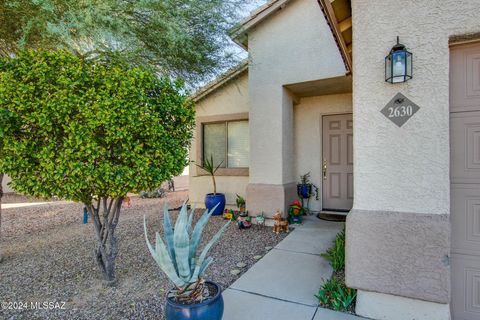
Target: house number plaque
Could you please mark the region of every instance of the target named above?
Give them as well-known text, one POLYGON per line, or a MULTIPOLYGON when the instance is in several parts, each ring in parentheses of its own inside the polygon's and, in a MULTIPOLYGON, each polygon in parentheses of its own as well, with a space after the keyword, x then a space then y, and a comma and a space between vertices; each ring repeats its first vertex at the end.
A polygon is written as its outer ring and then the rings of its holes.
POLYGON ((401 93, 397 93, 394 97, 381 111, 382 114, 394 123, 399 127, 403 126, 416 112, 420 109, 419 106, 414 103, 406 97, 401 93))

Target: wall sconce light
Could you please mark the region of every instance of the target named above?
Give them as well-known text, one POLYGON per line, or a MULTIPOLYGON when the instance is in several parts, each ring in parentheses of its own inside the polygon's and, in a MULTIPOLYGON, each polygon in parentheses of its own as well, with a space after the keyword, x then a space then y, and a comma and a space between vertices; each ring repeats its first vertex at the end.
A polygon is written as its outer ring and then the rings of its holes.
POLYGON ((399 43, 399 38, 397 35, 397 44, 393 46, 389 54, 385 58, 385 81, 391 83, 398 83, 405 82, 412 79, 412 53, 406 50, 406 47, 402 44, 399 43))

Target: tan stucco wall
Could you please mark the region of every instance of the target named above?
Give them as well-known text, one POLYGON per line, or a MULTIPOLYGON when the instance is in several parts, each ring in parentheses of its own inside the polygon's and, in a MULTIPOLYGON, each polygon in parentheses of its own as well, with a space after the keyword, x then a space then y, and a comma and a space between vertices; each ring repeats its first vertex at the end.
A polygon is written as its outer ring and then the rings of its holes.
MULTIPOLYGON (((219 88, 201 100, 196 105, 196 118, 244 113, 249 113, 248 96, 248 74, 246 72, 219 88)), ((199 170, 192 162, 189 168, 189 197, 190 203, 194 204, 199 208, 203 208, 205 195, 213 191, 213 185, 210 176, 197 176, 199 170)), ((228 206, 235 206, 236 193, 245 197, 246 193, 246 188, 249 178, 248 176, 216 176, 217 192, 225 193, 228 206)), ((197 139, 195 131, 190 150, 190 161, 197 161, 197 139)), ((201 125, 197 122, 197 126, 201 125)))
POLYGON ((5 193, 11 193, 15 191, 7 185, 11 180, 9 176, 5 175, 3 178, 2 185, 4 194, 5 193))
POLYGON ((294 160, 295 176, 298 182, 301 174, 302 175, 310 171, 312 183, 319 187, 319 195, 320 200, 310 199, 310 210, 321 210, 322 176, 322 116, 333 114, 352 113, 352 94, 340 94, 333 95, 310 97, 301 99, 299 104, 294 106, 294 160))
POLYGON ((251 150, 250 182, 254 184, 284 184, 297 181, 294 169, 293 144, 293 104, 290 96, 282 86, 288 84, 345 75, 345 67, 332 35, 317 1, 313 0, 296 0, 288 3, 285 8, 266 20, 249 32, 248 39, 250 60, 249 71, 249 92, 251 104, 250 120, 251 150))
POLYGON ((353 0, 353 73, 355 126, 354 130, 355 156, 355 209, 402 211, 441 214, 450 211, 449 194, 449 36, 480 31, 479 16, 480 4, 479 0, 435 0, 427 1, 407 0, 403 1, 391 0, 378 1, 362 0, 353 0), (389 84, 384 81, 384 58, 395 43, 397 34, 413 55, 413 79, 403 84, 389 84), (400 129, 379 112, 397 92, 401 92, 421 107, 419 111, 400 129))
POLYGON ((389 294, 389 304, 374 314, 366 312, 382 302, 378 298, 360 299, 357 303, 357 313, 379 319, 397 319, 396 305, 402 305, 402 296, 416 299, 428 310, 429 301, 444 303, 441 315, 433 312, 423 315, 421 319, 449 319, 449 268, 448 263, 450 232, 449 130, 449 38, 453 36, 480 32, 478 16, 480 5, 479 0, 435 0, 427 1, 407 0, 403 1, 391 0, 378 1, 364 0, 352 0, 353 30, 353 103, 354 125, 354 207, 347 221, 347 284, 366 292, 371 291, 389 294), (413 55, 413 79, 405 83, 392 85, 384 81, 384 59, 395 42, 397 34, 413 55), (421 108, 403 127, 399 128, 379 112, 397 92, 401 92, 421 108), (385 228, 367 232, 361 225, 374 225, 376 221, 381 221, 386 225, 392 224, 404 232, 389 233, 385 228), (409 219, 402 219, 412 217, 425 226, 418 232, 413 228, 408 228, 409 219), (373 270, 381 270, 389 279, 372 276, 367 282, 364 276, 373 270), (421 245, 429 253, 421 254, 411 248, 421 245), (427 291, 431 286, 442 287, 436 292, 427 291), (394 272, 399 266, 403 268, 401 275, 394 272), (428 234, 420 244, 416 241, 428 234))
POLYGON ((249 112, 248 79, 248 72, 243 72, 242 74, 228 82, 224 85, 211 93, 196 103, 196 116, 198 117, 222 115, 223 114, 229 114, 249 112))
POLYGON ((293 98, 291 94, 284 86, 290 84, 340 76, 344 76, 346 71, 342 58, 318 2, 314 0, 292 0, 279 11, 252 29, 248 31, 249 71, 250 123, 251 149, 250 183, 247 192, 247 208, 248 206, 248 197, 255 199, 255 205, 249 208, 254 211, 264 211, 269 215, 273 213, 274 208, 278 208, 286 212, 288 204, 296 198, 294 185, 297 181, 294 158, 294 125, 293 98), (258 197, 254 194, 262 189, 262 197, 258 197))

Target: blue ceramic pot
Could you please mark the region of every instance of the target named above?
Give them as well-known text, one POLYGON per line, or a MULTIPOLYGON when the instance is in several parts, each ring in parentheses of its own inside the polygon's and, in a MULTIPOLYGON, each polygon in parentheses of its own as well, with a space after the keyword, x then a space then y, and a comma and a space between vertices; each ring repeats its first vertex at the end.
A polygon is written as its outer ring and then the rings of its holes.
POLYGON ((189 305, 178 304, 168 299, 166 303, 166 320, 221 320, 223 316, 224 304, 220 286, 216 283, 207 281, 207 283, 217 288, 217 293, 213 298, 202 303, 189 305))
POLYGON ((225 208, 225 202, 226 204, 225 195, 222 193, 218 193, 214 195, 213 193, 210 193, 206 195, 205 200, 205 204, 206 208, 210 211, 211 210, 218 204, 218 205, 215 209, 212 214, 213 216, 222 215, 225 208))
POLYGON ((298 215, 300 216, 290 216, 290 223, 294 224, 298 224, 302 223, 302 216, 298 215))
POLYGON ((312 185, 310 184, 298 184, 297 187, 297 193, 301 198, 306 199, 310 198, 310 196, 312 192, 312 185))

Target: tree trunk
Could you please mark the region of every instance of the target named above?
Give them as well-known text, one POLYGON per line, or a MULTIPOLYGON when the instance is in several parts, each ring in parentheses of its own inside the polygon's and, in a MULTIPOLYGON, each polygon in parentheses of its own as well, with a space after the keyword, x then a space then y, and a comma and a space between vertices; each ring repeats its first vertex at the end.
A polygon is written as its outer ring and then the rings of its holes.
POLYGON ((2 242, 1 231, 2 217, 1 206, 3 194, 3 187, 2 182, 3 184, 3 178, 4 174, 0 174, 0 258, 0 262, 2 262, 3 258, 2 244, 1 243, 2 242))
POLYGON ((115 236, 115 230, 119 220, 119 217, 123 200, 123 197, 113 199, 103 197, 96 200, 96 206, 93 204, 86 204, 89 216, 92 218, 97 240, 95 252, 95 259, 106 281, 113 283, 115 279, 115 262, 118 252, 118 247, 117 240, 115 236))

